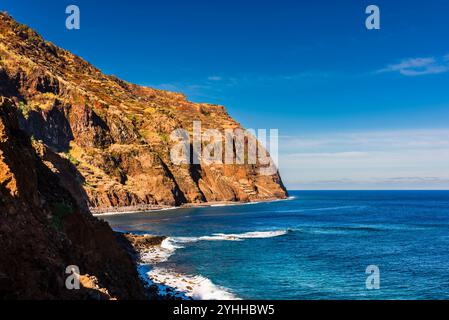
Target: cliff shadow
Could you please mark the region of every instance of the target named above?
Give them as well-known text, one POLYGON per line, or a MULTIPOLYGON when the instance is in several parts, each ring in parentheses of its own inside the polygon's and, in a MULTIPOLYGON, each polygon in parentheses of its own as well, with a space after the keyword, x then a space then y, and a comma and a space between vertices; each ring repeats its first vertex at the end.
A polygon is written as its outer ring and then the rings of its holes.
POLYGON ((26 132, 30 136, 42 142, 57 152, 68 152, 70 148, 70 143, 74 138, 72 130, 66 114, 66 108, 56 99, 52 108, 48 110, 31 110, 24 104, 21 108, 19 105, 18 119, 20 128, 26 132))

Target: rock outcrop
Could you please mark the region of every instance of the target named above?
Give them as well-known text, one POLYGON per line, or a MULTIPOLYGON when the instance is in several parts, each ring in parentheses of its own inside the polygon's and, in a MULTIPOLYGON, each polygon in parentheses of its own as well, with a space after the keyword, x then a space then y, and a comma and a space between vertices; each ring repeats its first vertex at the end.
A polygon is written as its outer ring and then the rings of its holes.
POLYGON ((50 169, 51 163, 55 163, 61 168, 73 167, 68 160, 60 157, 55 153, 49 152, 45 146, 31 138, 20 129, 17 117, 18 109, 11 99, 0 97, 0 246, 1 250, 0 267, 0 299, 145 299, 146 295, 138 276, 132 259, 116 240, 114 233, 107 224, 94 218, 86 208, 79 207, 72 195, 61 183, 70 179, 61 179, 60 174, 50 169), (68 290, 65 283, 67 277, 66 268, 71 265, 76 265, 80 270, 81 290, 68 290))
POLYGON ((174 165, 170 160, 170 150, 173 145, 169 135, 176 129, 185 129, 192 132, 193 121, 201 121, 203 131, 211 128, 219 130, 242 128, 231 118, 222 106, 189 102, 184 95, 135 85, 111 76, 107 76, 82 59, 46 41, 31 29, 16 22, 6 14, 0 14, 0 94, 11 99, 20 109, 19 119, 20 127, 36 141, 40 141, 38 154, 49 168, 59 176, 60 183, 70 191, 81 207, 104 208, 123 206, 156 205, 176 205, 217 201, 251 201, 284 198, 288 195, 277 172, 270 175, 262 175, 259 171, 263 164, 207 164, 203 162, 196 164, 174 165))

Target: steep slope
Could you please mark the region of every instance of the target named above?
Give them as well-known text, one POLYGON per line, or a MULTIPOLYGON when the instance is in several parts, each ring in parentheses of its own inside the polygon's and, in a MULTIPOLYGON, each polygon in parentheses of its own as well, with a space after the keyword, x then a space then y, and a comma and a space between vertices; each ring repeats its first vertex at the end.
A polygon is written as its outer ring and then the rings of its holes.
POLYGON ((78 207, 71 194, 60 185, 58 175, 50 170, 42 161, 34 149, 40 149, 39 143, 30 139, 19 127, 17 117, 17 109, 11 100, 0 97, 0 246, 1 250, 0 267, 0 299, 80 299, 84 298, 105 299, 113 298, 122 299, 144 299, 145 295, 132 260, 118 244, 112 231, 108 225, 92 217, 90 213, 78 207), (76 265, 80 268, 82 290, 67 290, 65 284, 66 266, 76 265))
POLYGON ((221 130, 241 128, 239 124, 230 117, 222 106, 190 102, 181 94, 134 85, 112 76, 107 76, 80 58, 44 40, 32 30, 16 22, 6 14, 0 14, 0 94, 12 99, 21 109, 20 126, 31 136, 45 145, 39 154, 53 171, 59 171, 61 183, 70 190, 81 206, 97 208, 152 204, 175 205, 213 201, 251 201, 284 198, 288 195, 277 172, 269 176, 260 174, 261 164, 225 165, 218 164, 208 165, 202 161, 199 165, 174 165, 170 160, 170 150, 174 143, 169 137, 173 130, 183 128, 192 131, 192 121, 201 121, 203 131, 210 128, 221 130), (69 159, 75 167, 68 170, 61 158, 69 159), (79 185, 72 184, 75 178, 79 185), (55 152, 62 157, 54 157, 55 152))

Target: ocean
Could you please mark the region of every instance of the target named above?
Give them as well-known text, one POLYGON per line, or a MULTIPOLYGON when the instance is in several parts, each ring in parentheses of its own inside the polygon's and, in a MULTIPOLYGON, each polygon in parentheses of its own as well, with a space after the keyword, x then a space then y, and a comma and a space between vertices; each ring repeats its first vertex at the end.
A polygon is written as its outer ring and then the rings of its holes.
POLYGON ((157 212, 111 215, 102 217, 117 231, 168 236, 160 248, 143 256, 144 263, 138 267, 140 272, 150 283, 157 284, 162 294, 168 286, 179 292, 179 296, 200 299, 449 299, 449 191, 290 191, 291 198, 287 200, 249 204, 177 209, 157 212), (379 289, 367 287, 367 278, 374 275, 366 272, 369 265, 378 268, 379 289))

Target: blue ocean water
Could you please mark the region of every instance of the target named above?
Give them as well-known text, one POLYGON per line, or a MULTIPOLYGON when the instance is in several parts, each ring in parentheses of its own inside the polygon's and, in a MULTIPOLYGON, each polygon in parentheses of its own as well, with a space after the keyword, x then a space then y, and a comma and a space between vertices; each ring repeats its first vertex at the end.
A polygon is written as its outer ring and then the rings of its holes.
POLYGON ((117 230, 132 232, 165 235, 177 240, 181 245, 163 264, 165 268, 184 274, 199 275, 208 279, 242 299, 449 299, 449 191, 291 191, 292 200, 243 205, 181 209, 158 212, 105 216, 106 220, 117 230), (365 272, 369 265, 378 266, 380 273, 380 289, 368 290, 365 283, 368 276, 365 272))

